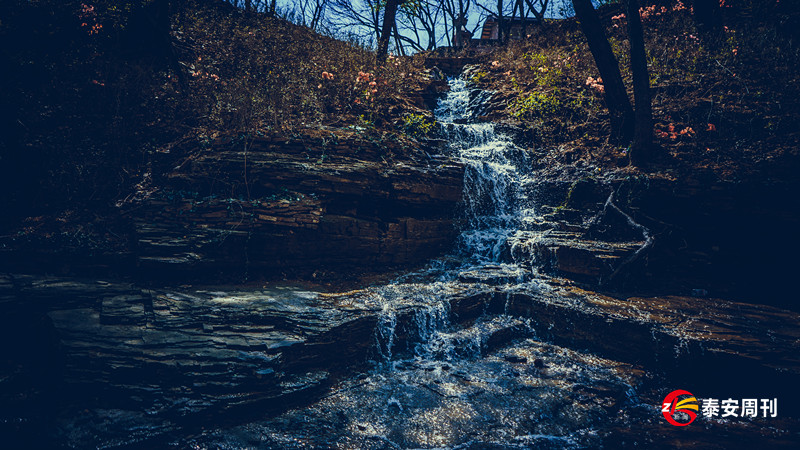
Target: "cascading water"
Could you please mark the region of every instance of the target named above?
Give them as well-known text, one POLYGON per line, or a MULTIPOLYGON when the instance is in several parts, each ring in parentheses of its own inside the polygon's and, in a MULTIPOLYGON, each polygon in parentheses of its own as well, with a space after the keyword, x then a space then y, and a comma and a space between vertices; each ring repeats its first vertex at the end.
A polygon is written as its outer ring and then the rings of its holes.
POLYGON ((380 356, 387 362, 393 358, 392 348, 395 342, 397 310, 414 304, 417 329, 413 351, 417 357, 436 357, 450 359, 457 352, 454 342, 480 348, 480 332, 471 338, 475 343, 465 343, 463 336, 456 336, 449 332, 447 284, 465 270, 480 269, 488 265, 502 267, 505 274, 516 274, 512 281, 519 283, 524 282, 531 274, 529 261, 514 261, 510 249, 529 224, 535 222, 535 208, 526 191, 530 173, 530 162, 525 151, 516 145, 510 136, 498 131, 494 123, 473 121, 477 91, 470 88, 463 78, 454 78, 449 81, 450 90, 440 101, 435 113, 442 137, 448 142, 448 150, 465 164, 464 202, 461 214, 462 229, 453 255, 459 263, 440 272, 437 283, 417 287, 414 292, 398 292, 398 283, 404 282, 403 289, 409 289, 407 281, 413 274, 376 290, 377 300, 382 308, 376 336, 380 356))
POLYGON ((273 420, 204 437, 210 447, 241 448, 256 442, 264 448, 555 448, 598 447, 598 424, 611 418, 618 398, 631 397, 631 381, 617 373, 615 363, 532 339, 536 334, 529 320, 507 314, 495 304, 491 312, 480 300, 466 306, 452 303, 465 294, 508 291, 543 292, 548 290, 521 251, 515 256, 514 245, 536 232, 536 211, 530 197, 530 162, 524 151, 492 123, 475 122, 473 107, 479 107, 481 93, 471 89, 463 79, 451 79, 449 92, 434 111, 451 153, 465 164, 465 173, 460 238, 450 255, 432 262, 427 269, 405 274, 389 284, 367 289, 357 298, 360 305, 375 312, 375 370, 341 381, 330 394, 311 405, 288 412, 273 420), (586 400, 598 394, 584 394, 581 388, 601 384, 604 397, 593 404, 586 400), (492 273, 490 290, 483 281, 471 281, 492 273))
POLYGON ((510 137, 497 131, 494 123, 473 123, 472 92, 464 79, 451 79, 450 90, 440 102, 435 112, 436 118, 440 123, 443 136, 449 143, 450 150, 466 164, 463 217, 466 225, 460 236, 460 253, 476 263, 504 262, 504 251, 509 243, 535 213, 531 200, 526 194, 523 188, 528 180, 530 163, 525 152, 513 143, 510 137))
POLYGON ((360 307, 376 312, 375 350, 376 367, 371 372, 345 378, 328 394, 311 405, 286 412, 279 417, 211 433, 182 447, 207 448, 331 448, 444 448, 551 449, 652 446, 651 436, 663 437, 659 405, 661 392, 639 391, 652 375, 632 365, 535 339, 539 331, 546 338, 555 325, 534 329, 530 323, 543 323, 509 315, 511 298, 517 293, 542 294, 542 301, 569 302, 550 287, 551 279, 535 274, 528 253, 514 247, 541 235, 531 193, 530 161, 519 147, 494 124, 473 121, 481 94, 471 89, 463 79, 452 79, 450 92, 443 98, 435 112, 450 151, 466 165, 461 233, 456 248, 446 257, 432 262, 428 269, 407 274, 387 285, 369 288, 357 297, 360 307), (475 297, 464 305, 457 302, 475 293, 475 297), (499 303, 506 292, 505 310, 499 303))
MULTIPOLYGON (((142 332, 124 322, 109 337, 109 347, 94 338, 105 325, 96 310, 54 311, 51 319, 66 322, 90 316, 92 321, 81 323, 76 334, 90 336, 73 342, 89 355, 112 348, 125 356, 120 367, 126 382, 141 364, 174 363, 164 374, 177 373, 184 360, 203 382, 167 391, 152 385, 124 387, 125 402, 138 409, 152 388, 161 397, 148 410, 81 409, 59 429, 76 448, 122 446, 192 448, 364 448, 541 449, 649 447, 667 437, 660 408, 663 391, 647 368, 558 345, 576 338, 580 349, 587 337, 601 341, 608 335, 600 315, 570 314, 571 295, 559 295, 559 280, 537 275, 523 244, 532 242, 543 233, 530 193, 532 184, 529 158, 498 125, 474 121, 483 94, 471 89, 463 79, 452 79, 450 92, 442 99, 435 113, 451 153, 465 164, 462 232, 452 254, 432 262, 427 269, 407 274, 386 285, 329 296, 304 290, 249 292, 239 295, 197 290, 195 294, 168 293, 153 300, 146 324, 178 326, 180 335, 165 327, 142 332), (209 428, 173 425, 213 415, 227 420, 209 428), (375 369, 363 374, 350 371, 374 348, 375 369), (263 417, 260 404, 274 410, 304 403, 275 417, 263 417), (148 359, 139 357, 138 342, 157 348, 148 359), (580 325, 599 323, 597 337, 580 325), (515 296, 527 296, 530 302, 515 300, 515 296)), ((696 426, 692 432, 704 442, 717 442, 720 429, 736 444, 755 427, 739 431, 742 421, 727 429, 728 418, 696 426)), ((110 320, 118 321, 119 295, 101 303, 110 320)), ((625 327, 639 337, 648 318, 634 308, 633 327, 625 327)), ((673 336, 652 328, 652 342, 659 348, 673 336)), ((637 361, 649 344, 634 342, 631 351, 637 361)), ((626 324, 620 315, 608 316, 607 323, 626 324)), ((682 340, 675 350, 689 350, 689 340, 682 340)), ((602 308, 605 301, 599 296, 591 300, 602 308)), ((781 438, 785 432, 766 423, 781 438)), ((679 316, 667 315, 667 327, 679 316)), ((728 315, 718 323, 727 325, 728 315)))

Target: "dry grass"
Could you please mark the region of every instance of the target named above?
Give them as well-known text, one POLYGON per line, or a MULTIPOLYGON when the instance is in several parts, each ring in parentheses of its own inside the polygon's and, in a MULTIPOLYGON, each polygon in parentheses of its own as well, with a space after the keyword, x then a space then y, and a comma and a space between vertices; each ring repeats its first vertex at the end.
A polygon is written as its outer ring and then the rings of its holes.
POLYGON ((14 133, 0 142, 4 165, 0 169, 10 209, 33 216, 40 210, 84 203, 109 205, 126 194, 147 173, 169 165, 169 156, 177 149, 218 134, 293 133, 300 128, 324 125, 400 133, 406 111, 416 111, 406 95, 419 87, 422 63, 421 58, 398 58, 378 67, 373 53, 354 43, 338 41, 284 21, 239 11, 217 0, 189 0, 174 3, 186 9, 172 11, 170 33, 175 47, 165 46, 158 35, 132 35, 131 19, 143 2, 131 0, 41 0, 37 2, 16 1, 0 7, 0 56, 16 71, 10 72, 0 98, 9 111, 2 119, 11 123, 14 133), (178 63, 186 75, 184 83, 177 72, 178 63))
POLYGON ((212 7, 201 7, 191 11, 180 27, 196 52, 190 62, 191 84, 190 93, 198 111, 204 111, 203 124, 215 129, 253 131, 284 130, 315 124, 338 126, 353 125, 368 125, 387 127, 399 118, 390 114, 391 107, 402 103, 404 95, 417 87, 422 62, 420 58, 393 58, 384 65, 377 65, 374 53, 355 44, 331 39, 279 19, 212 7))
MULTIPOLYGON (((730 173, 796 154, 800 128, 800 112, 796 100, 800 94, 796 69, 800 65, 800 49, 782 24, 797 14, 768 7, 758 2, 739 1, 738 8, 724 11, 725 27, 718 33, 702 33, 694 27, 689 10, 681 9, 674 0, 669 10, 648 15, 644 21, 653 99, 656 141, 664 164, 673 166, 688 165, 716 168, 720 173, 730 173)), ((620 165, 628 164, 624 149, 607 144, 607 115, 599 89, 587 82, 588 77, 598 78, 593 59, 575 20, 547 23, 525 40, 512 43, 489 57, 484 69, 489 75, 482 80, 486 86, 499 91, 509 102, 503 118, 526 127, 538 145, 577 149, 597 162, 620 165)), ((622 12, 618 4, 600 9, 611 44, 617 56, 626 85, 631 86, 625 18, 611 19, 622 12)))

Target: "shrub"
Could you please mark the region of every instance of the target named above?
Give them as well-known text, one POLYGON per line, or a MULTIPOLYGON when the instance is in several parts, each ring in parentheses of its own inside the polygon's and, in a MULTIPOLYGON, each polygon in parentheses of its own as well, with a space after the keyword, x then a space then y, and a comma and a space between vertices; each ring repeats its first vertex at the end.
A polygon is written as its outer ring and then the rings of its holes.
POLYGON ((478 71, 470 77, 470 82, 471 82, 475 84, 479 84, 483 82, 488 74, 487 72, 483 71, 478 71))
POLYGON ((558 97, 538 91, 534 91, 526 95, 522 95, 513 100, 509 105, 512 115, 519 119, 536 119, 545 118, 550 115, 554 115, 560 113, 564 106, 558 97))
POLYGON ((417 114, 411 113, 404 116, 401 129, 407 135, 418 138, 428 136, 434 130, 436 122, 428 116, 424 114, 417 114))

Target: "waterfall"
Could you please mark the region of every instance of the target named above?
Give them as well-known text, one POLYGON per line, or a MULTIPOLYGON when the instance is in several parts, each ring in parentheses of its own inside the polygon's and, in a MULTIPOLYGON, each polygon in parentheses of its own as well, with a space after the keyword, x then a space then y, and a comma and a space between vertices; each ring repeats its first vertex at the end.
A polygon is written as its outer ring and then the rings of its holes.
MULTIPOLYGON (((344 296, 347 301, 326 306, 332 318, 357 314, 359 319, 342 323, 357 325, 351 336, 348 328, 326 333, 299 352, 298 368, 312 367, 307 355, 329 351, 329 342, 345 345, 364 337, 361 325, 374 326, 374 366, 370 371, 338 380, 340 369, 310 372, 321 380, 317 386, 307 383, 305 373, 298 383, 289 371, 282 374, 281 389, 307 385, 311 396, 332 379, 336 383, 314 404, 284 412, 278 417, 185 439, 179 447, 246 448, 255 444, 270 448, 601 448, 606 436, 638 421, 652 428, 657 405, 639 401, 638 385, 651 382, 650 374, 634 366, 547 342, 548 337, 559 333, 584 339, 588 330, 575 330, 588 320, 583 318, 562 330, 553 329, 571 321, 565 302, 581 301, 563 296, 534 272, 531 252, 513 248, 535 242, 541 221, 528 194, 533 184, 529 157, 500 126, 475 120, 484 94, 469 88, 464 80, 452 79, 450 92, 441 100, 435 114, 450 155, 465 164, 463 204, 459 211, 460 236, 450 255, 434 260, 425 268, 344 296), (540 296, 553 306, 538 305, 528 313, 521 313, 522 293, 540 296), (339 312, 339 304, 353 307, 339 312)), ((653 442, 648 434, 642 442, 653 442)))
POLYGON ((385 362, 392 362, 396 340, 398 311, 411 307, 415 309, 414 326, 405 332, 410 333, 411 351, 417 358, 436 358, 449 360, 458 355, 479 354, 483 337, 478 326, 473 337, 452 333, 449 320, 448 283, 456 279, 461 272, 486 266, 501 267, 519 284, 529 281, 531 271, 529 261, 514 261, 511 248, 526 236, 526 225, 534 222, 535 214, 531 199, 526 195, 531 165, 526 152, 515 144, 510 136, 498 131, 495 124, 487 122, 476 122, 473 117, 481 97, 463 79, 454 78, 449 81, 450 91, 440 100, 435 112, 441 134, 447 141, 447 151, 465 164, 463 203, 460 214, 462 229, 452 256, 463 263, 457 267, 442 268, 437 282, 408 283, 415 275, 410 275, 373 291, 380 311, 376 337, 379 356, 385 362))
POLYGON ((526 225, 534 216, 535 210, 525 191, 525 185, 529 180, 530 162, 525 151, 514 144, 509 136, 496 130, 496 125, 492 123, 476 123, 473 119, 475 107, 472 92, 465 80, 457 78, 450 80, 450 90, 440 102, 435 112, 443 137, 448 141, 449 151, 466 165, 464 189, 463 221, 466 225, 459 238, 459 252, 476 263, 495 263, 510 262, 506 251, 526 225))

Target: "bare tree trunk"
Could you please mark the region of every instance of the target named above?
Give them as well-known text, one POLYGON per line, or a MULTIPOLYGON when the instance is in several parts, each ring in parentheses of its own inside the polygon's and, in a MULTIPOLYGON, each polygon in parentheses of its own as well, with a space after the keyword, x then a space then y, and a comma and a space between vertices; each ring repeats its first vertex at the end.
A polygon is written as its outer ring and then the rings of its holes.
MULTIPOLYGON (((443 21, 444 27, 445 32, 444 33, 446 39, 447 47, 452 47, 453 43, 451 40, 451 36, 455 36, 454 35, 453 33, 448 31, 448 24, 447 17, 445 16, 443 21)), ((455 29, 455 27, 452 28, 455 29)))
POLYGON ((634 119, 634 113, 623 82, 621 76, 617 60, 612 50, 599 18, 590 0, 572 0, 573 6, 583 32, 585 36, 599 72, 603 80, 606 103, 611 117, 611 139, 629 143, 633 135, 634 119))
MULTIPOLYGON (((523 18, 522 0, 516 0, 512 3, 512 7, 508 31, 508 37, 511 39, 522 37, 520 36, 513 36, 513 25, 517 16, 517 11, 519 8, 519 19, 523 18)), ((522 28, 519 34, 524 34, 524 23, 521 19, 519 22, 522 28)))
POLYGON ((503 0, 497 0, 497 12, 498 34, 498 39, 501 43, 505 41, 504 37, 505 31, 505 24, 503 18, 503 0))
POLYGON ((393 28, 393 32, 395 39, 395 43, 396 49, 399 55, 406 56, 404 48, 400 39, 400 35, 398 31, 396 21, 395 24, 393 28))
POLYGON ((535 7, 534 0, 525 0, 525 2, 528 6, 529 11, 539 20, 543 20, 548 6, 549 0, 541 0, 539 3, 540 7, 538 9, 535 7))
POLYGON ((649 76, 647 65, 646 52, 644 44, 643 29, 639 12, 640 7, 638 0, 627 0, 628 30, 630 45, 631 69, 632 69, 635 107, 635 124, 634 137, 629 156, 632 165, 641 165, 646 163, 650 160, 652 143, 652 113, 649 76))
POLYGON ((391 32, 395 25, 396 14, 399 2, 399 0, 387 0, 385 7, 382 28, 377 51, 377 58, 379 62, 383 62, 386 58, 388 53, 388 48, 391 32))

